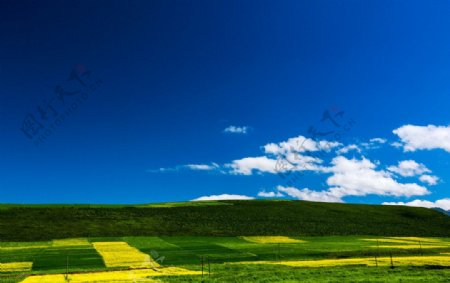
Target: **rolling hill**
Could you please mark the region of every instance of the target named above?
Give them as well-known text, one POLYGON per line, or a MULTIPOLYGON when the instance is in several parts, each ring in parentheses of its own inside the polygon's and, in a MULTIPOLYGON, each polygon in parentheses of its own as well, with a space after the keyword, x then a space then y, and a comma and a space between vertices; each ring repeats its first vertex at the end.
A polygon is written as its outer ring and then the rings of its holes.
POLYGON ((226 201, 170 203, 137 205, 0 205, 0 241, 32 241, 79 237, 152 236, 229 236, 264 235, 309 236, 342 235, 412 236, 450 237, 450 217, 431 209, 400 206, 390 206, 308 202, 300 201, 250 200, 252 201, 226 201))

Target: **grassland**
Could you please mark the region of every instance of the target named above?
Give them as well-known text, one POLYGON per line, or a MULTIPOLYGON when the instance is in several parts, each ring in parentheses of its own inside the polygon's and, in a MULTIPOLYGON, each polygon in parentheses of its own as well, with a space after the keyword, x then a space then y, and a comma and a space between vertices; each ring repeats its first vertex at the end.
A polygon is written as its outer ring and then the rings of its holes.
POLYGON ((47 241, 60 238, 143 236, 257 236, 274 235, 297 236, 357 235, 400 236, 425 236, 450 237, 450 217, 434 210, 400 206, 388 206, 324 203, 297 201, 212 201, 205 202, 171 203, 127 206, 115 205, 0 205, 0 241, 47 241))
POLYGON ((213 201, 207 202, 173 203, 128 206, 118 205, 0 205, 0 283, 30 283, 191 282, 410 282, 449 282, 450 274, 450 217, 431 209, 387 206, 332 204, 297 201, 213 201))
POLYGON ((260 236, 256 237, 170 237, 96 237, 37 242, 8 242, 0 243, 0 265, 22 267, 27 268, 22 270, 0 270, 0 282, 46 283, 87 282, 105 283, 112 282, 280 282, 397 282, 401 279, 405 282, 446 282, 450 276, 450 238, 347 236, 313 237, 260 236), (145 264, 147 257, 151 264, 145 264), (391 269, 391 254, 393 266, 391 269), (124 251, 127 255, 121 256, 124 251))

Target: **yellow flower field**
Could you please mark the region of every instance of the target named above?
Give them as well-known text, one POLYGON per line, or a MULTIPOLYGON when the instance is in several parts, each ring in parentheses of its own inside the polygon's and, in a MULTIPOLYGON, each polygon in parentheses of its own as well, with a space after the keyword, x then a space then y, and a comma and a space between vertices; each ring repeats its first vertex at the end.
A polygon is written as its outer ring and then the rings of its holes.
POLYGON ((91 245, 89 241, 85 238, 72 238, 68 239, 61 239, 53 240, 52 242, 52 246, 55 247, 60 247, 83 246, 87 246, 91 245))
POLYGON ((284 236, 243 236, 241 238, 247 241, 255 243, 264 244, 292 243, 305 243, 306 241, 291 238, 284 236))
MULTIPOLYGON (((201 271, 194 271, 182 268, 172 267, 165 268, 159 268, 158 270, 150 269, 141 269, 118 271, 92 272, 87 273, 69 274, 69 282, 74 283, 108 283, 112 282, 116 283, 121 282, 121 283, 142 282, 160 282, 156 279, 150 277, 187 275, 200 275, 201 271)), ((50 275, 36 275, 28 277, 20 283, 67 283, 67 281, 64 274, 54 274, 50 275)))
POLYGON ((440 243, 445 242, 439 239, 428 238, 418 237, 391 237, 389 238, 396 239, 409 241, 416 242, 423 242, 440 243))
POLYGON ((428 245, 410 244, 408 245, 385 245, 375 246, 371 246, 371 248, 383 248, 390 249, 388 248, 395 249, 425 249, 444 248, 448 248, 448 246, 440 245, 428 245))
POLYGON ((382 243, 386 245, 381 245, 371 246, 371 248, 384 248, 407 249, 421 249, 446 248, 450 247, 450 243, 438 239, 415 237, 389 237, 391 238, 371 239, 362 239, 368 241, 382 243), (388 245, 393 244, 395 245, 388 245))
POLYGON ((409 244, 413 243, 415 244, 418 242, 413 242, 405 240, 397 239, 391 239, 384 238, 380 239, 363 239, 363 240, 367 241, 383 243, 390 243, 409 244))
MULTIPOLYGON (((351 265, 357 265, 376 266, 375 258, 351 258, 347 259, 336 259, 316 260, 294 261, 259 261, 247 262, 231 263, 234 264, 264 264, 283 265, 297 267, 327 267, 351 265)), ((401 265, 408 266, 438 265, 443 266, 450 266, 450 256, 412 256, 408 257, 393 257, 393 262, 395 266, 401 265)), ((378 266, 390 266, 390 257, 381 257, 377 259, 378 266)))
POLYGON ((0 251, 4 250, 5 251, 25 250, 32 249, 42 249, 47 248, 50 246, 48 245, 34 245, 30 246, 14 246, 0 247, 0 251))
POLYGON ((3 250, 7 251, 9 250, 13 250, 36 249, 43 249, 53 247, 64 247, 85 246, 89 246, 92 244, 85 238, 71 238, 67 239, 57 239, 50 242, 23 243, 8 243, 4 246, 0 246, 0 251, 3 250))
POLYGON ((157 267, 160 265, 152 259, 148 254, 143 253, 137 249, 131 246, 125 242, 97 242, 92 244, 96 250, 103 258, 104 262, 107 267, 118 267, 141 268, 148 268, 157 267))
POLYGON ((9 263, 0 263, 0 272, 16 272, 27 271, 31 270, 33 263, 31 262, 13 262, 9 263))

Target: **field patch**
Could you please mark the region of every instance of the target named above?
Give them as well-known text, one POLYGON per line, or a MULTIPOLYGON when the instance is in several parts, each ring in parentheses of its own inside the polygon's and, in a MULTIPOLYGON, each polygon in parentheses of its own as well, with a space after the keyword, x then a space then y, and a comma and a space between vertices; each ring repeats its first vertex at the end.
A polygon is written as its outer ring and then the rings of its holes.
POLYGON ((439 239, 432 238, 416 237, 389 237, 390 239, 394 239, 403 240, 411 242, 423 242, 438 243, 442 243, 443 241, 439 239))
POLYGON ((129 283, 136 282, 160 282, 151 277, 169 276, 192 275, 197 275, 201 274, 201 271, 194 271, 182 268, 174 267, 165 267, 167 268, 149 269, 141 269, 118 271, 114 271, 94 272, 70 274, 69 273, 67 281, 64 274, 36 275, 27 277, 20 283, 65 283, 69 282, 74 283, 92 283, 129 282, 129 283))
POLYGON ((150 268, 159 266, 159 264, 153 260, 150 256, 131 246, 125 242, 97 242, 92 244, 96 250, 103 258, 104 262, 107 267, 118 267, 141 268, 150 268))
POLYGON ((0 263, 0 272, 17 272, 30 271, 32 267, 33 263, 31 262, 13 262, 9 263, 0 263))
POLYGON ((450 246, 448 242, 439 239, 419 237, 390 237, 386 238, 374 239, 375 238, 367 239, 361 239, 367 241, 375 242, 378 244, 375 246, 370 246, 371 248, 396 249, 432 249, 449 248, 450 246), (381 242, 384 245, 380 245, 381 242))
MULTIPOLYGON (((398 239, 384 238, 380 238, 382 239, 364 239, 362 240, 368 241, 380 243, 384 243, 401 244, 411 244, 412 242, 410 241, 398 239)), ((418 242, 414 242, 414 244, 416 243, 418 242)))
MULTIPOLYGON (((380 257, 378 258, 360 258, 338 259, 313 260, 297 261, 267 261, 245 262, 235 263, 238 264, 266 264, 283 265, 295 267, 328 267, 352 265, 379 266, 391 266, 391 261, 390 257, 380 257)), ((427 265, 446 266, 450 266, 450 256, 411 256, 409 257, 394 257, 392 259, 394 266, 423 266, 427 265)))
POLYGON ((297 243, 305 243, 306 241, 295 239, 289 237, 283 236, 244 236, 241 238, 249 242, 261 244, 278 244, 297 243))
POLYGON ((66 247, 85 246, 89 246, 92 244, 85 238, 71 238, 67 239, 56 239, 49 242, 16 242, 4 243, 0 244, 0 251, 8 251, 34 249, 44 249, 52 247, 66 247))
POLYGON ((448 248, 448 246, 440 245, 425 245, 413 244, 409 244, 407 245, 385 245, 375 246, 370 246, 373 248, 395 249, 431 249, 448 248))
MULTIPOLYGON (((255 256, 242 251, 227 247, 221 244, 224 238, 208 237, 163 237, 162 239, 167 242, 178 247, 178 250, 161 250, 160 254, 166 257, 164 262, 170 265, 187 264, 199 264, 202 257, 209 257, 219 262, 223 262, 229 260, 240 260, 245 259, 250 260, 255 259, 255 256)), ((241 241, 245 243, 245 241, 237 238, 227 238, 226 241, 235 240, 241 241)))
POLYGON ((92 244, 85 238, 71 238, 69 239, 61 239, 53 240, 52 242, 52 246, 55 247, 64 247, 83 246, 89 246, 92 244))

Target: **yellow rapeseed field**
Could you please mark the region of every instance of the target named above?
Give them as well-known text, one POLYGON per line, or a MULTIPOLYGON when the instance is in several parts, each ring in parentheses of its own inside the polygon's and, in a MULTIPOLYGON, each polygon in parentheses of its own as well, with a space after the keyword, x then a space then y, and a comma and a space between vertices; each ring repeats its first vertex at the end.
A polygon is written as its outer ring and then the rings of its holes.
POLYGON ((362 240, 369 241, 383 243, 390 243, 409 244, 413 243, 415 244, 418 242, 413 242, 405 240, 397 239, 392 239, 383 238, 379 239, 364 239, 362 240))
POLYGON ((92 244, 96 250, 103 258, 104 262, 107 267, 119 267, 142 268, 148 268, 157 267, 160 265, 152 259, 148 254, 143 253, 137 249, 131 246, 125 242, 96 242, 92 244))
POLYGON ((385 245, 375 246, 371 246, 371 248, 383 248, 390 249, 388 248, 395 249, 425 249, 444 248, 448 248, 448 246, 440 245, 427 245, 411 244, 409 245, 385 245))
POLYGON ((61 239, 53 240, 52 242, 52 246, 55 247, 63 247, 68 246, 66 247, 77 246, 87 246, 91 245, 87 239, 85 238, 72 238, 68 239, 61 239))
POLYGON ((403 240, 417 242, 426 242, 437 243, 437 242, 441 243, 441 242, 445 243, 445 242, 439 239, 430 238, 416 237, 390 237, 388 238, 403 240))
POLYGON ((291 243, 303 243, 307 241, 305 241, 291 238, 284 236, 245 236, 240 238, 250 242, 262 244, 266 244, 291 243))
POLYGON ((47 245, 32 245, 30 246, 14 246, 0 247, 0 251, 4 250, 5 251, 25 250, 32 249, 44 249, 50 247, 47 245))
POLYGON ((50 242, 22 243, 8 243, 5 245, 0 246, 0 251, 3 250, 7 251, 8 250, 13 250, 36 249, 43 249, 53 247, 62 247, 85 246, 91 246, 90 242, 85 238, 70 238, 68 239, 60 239, 54 240, 50 242))
POLYGON ((40 275, 29 276, 20 283, 68 283, 66 282, 75 283, 115 283, 122 282, 120 283, 143 282, 159 282, 158 280, 151 277, 167 276, 190 275, 198 275, 202 273, 199 271, 194 271, 182 268, 172 267, 168 267, 164 268, 159 268, 158 270, 150 269, 141 269, 118 271, 92 272, 87 273, 69 274, 67 282, 64 274, 40 275))
POLYGON ((449 243, 438 239, 415 237, 389 237, 391 238, 371 239, 363 239, 363 240, 382 243, 386 245, 382 245, 370 246, 373 248, 384 248, 407 249, 421 249, 446 248, 450 247, 449 243), (395 245, 389 245, 393 243, 395 245))
POLYGON ((0 272, 16 272, 27 271, 31 270, 33 263, 31 262, 13 262, 9 263, 0 263, 0 272))
MULTIPOLYGON (((232 263, 235 264, 267 264, 282 265, 298 267, 328 267, 350 265, 359 265, 374 266, 378 264, 378 266, 390 266, 390 257, 382 257, 378 258, 376 264, 375 258, 360 258, 338 259, 313 260, 297 261, 260 261, 246 262, 232 263)), ((450 256, 411 256, 407 257, 393 257, 393 262, 395 266, 402 265, 412 266, 435 265, 446 266, 450 266, 450 256)))

